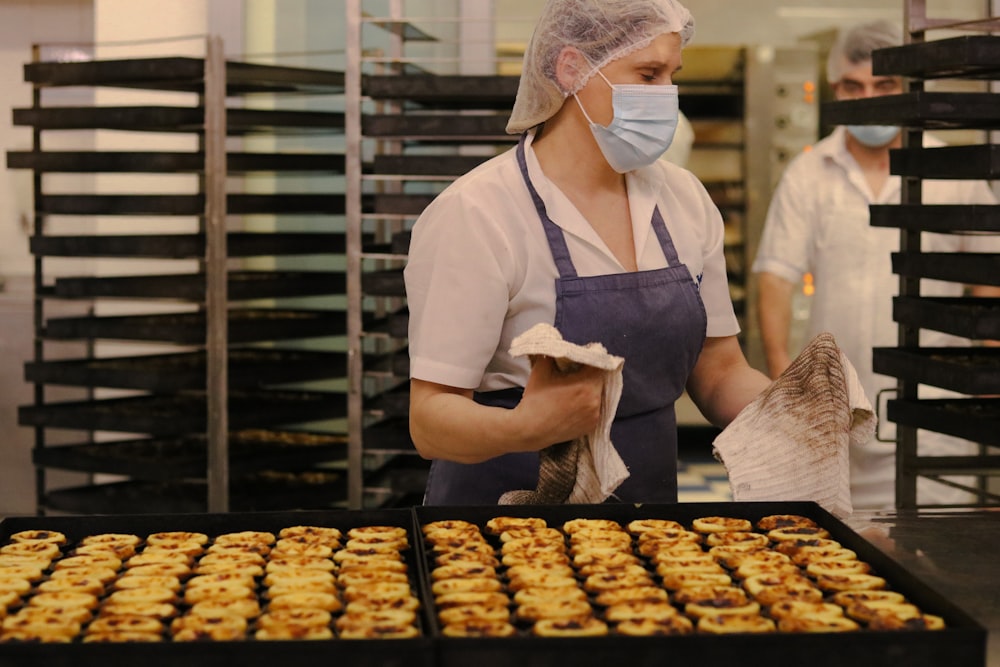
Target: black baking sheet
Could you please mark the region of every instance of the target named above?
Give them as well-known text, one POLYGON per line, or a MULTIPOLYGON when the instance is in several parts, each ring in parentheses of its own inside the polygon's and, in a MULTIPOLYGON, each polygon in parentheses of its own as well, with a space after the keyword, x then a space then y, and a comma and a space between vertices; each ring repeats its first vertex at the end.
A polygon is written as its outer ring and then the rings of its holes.
MULTIPOLYGON (((668 518, 689 525, 696 517, 718 515, 746 518, 754 521, 766 515, 791 513, 810 517, 829 530, 831 537, 854 551, 888 581, 890 589, 900 591, 924 611, 944 617, 946 630, 885 632, 863 630, 846 634, 691 635, 667 637, 629 637, 613 636, 566 639, 525 636, 506 638, 472 639, 438 637, 438 664, 444 667, 474 666, 479 667, 549 667, 560 663, 577 667, 603 667, 626 664, 635 667, 689 664, 710 665, 757 664, 828 666, 881 667, 885 665, 979 667, 985 664, 986 631, 967 614, 926 585, 814 502, 728 503, 694 503, 670 505, 633 505, 627 504, 477 507, 417 507, 414 514, 419 525, 441 519, 462 519, 472 521, 483 527, 490 518, 501 515, 542 517, 554 528, 573 518, 611 518, 623 524, 639 518, 668 518)), ((436 634, 440 634, 433 606, 428 616, 436 634)), ((433 605, 427 582, 424 597, 433 605)), ((424 549, 424 571, 429 572, 424 549)))
MULTIPOLYGON (((25 667, 29 665, 44 665, 48 667, 107 667, 117 665, 140 665, 144 667, 221 667, 231 665, 246 667, 275 667, 304 663, 337 665, 428 666, 433 664, 432 642, 426 630, 421 638, 401 640, 260 641, 254 640, 181 643, 164 642, 153 644, 22 644, 0 643, 0 667, 25 667)), ((276 531, 290 525, 315 525, 335 527, 344 530, 361 525, 391 525, 406 527, 412 545, 417 543, 412 534, 412 513, 404 509, 365 511, 326 511, 98 516, 78 517, 20 517, 0 520, 0 544, 16 531, 31 529, 48 529, 65 533, 71 544, 86 535, 107 532, 133 533, 141 536, 154 532, 172 530, 197 531, 212 536, 227 532, 250 530, 276 531)), ((406 553, 414 576, 414 586, 418 586, 419 564, 413 549, 406 553)), ((422 628, 429 628, 426 618, 421 618, 422 628)))

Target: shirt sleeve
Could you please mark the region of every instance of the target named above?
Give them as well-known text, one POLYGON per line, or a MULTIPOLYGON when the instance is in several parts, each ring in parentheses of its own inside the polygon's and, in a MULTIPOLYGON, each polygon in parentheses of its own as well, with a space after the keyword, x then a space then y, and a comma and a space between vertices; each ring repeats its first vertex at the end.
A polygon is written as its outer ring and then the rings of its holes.
POLYGON ((496 351, 509 299, 507 274, 510 266, 510 246, 499 226, 492 224, 490 214, 474 201, 475 197, 460 190, 445 191, 427 208, 414 225, 407 263, 404 273, 409 311, 409 348, 411 377, 451 386, 474 389, 479 386, 486 368, 496 351))
POLYGON ((810 193, 815 187, 815 179, 807 178, 805 163, 800 160, 808 155, 804 154, 787 168, 772 197, 766 217, 756 256, 751 269, 756 273, 769 272, 794 283, 799 282, 810 267, 810 250, 815 224, 819 217, 814 211, 815 197, 810 193))

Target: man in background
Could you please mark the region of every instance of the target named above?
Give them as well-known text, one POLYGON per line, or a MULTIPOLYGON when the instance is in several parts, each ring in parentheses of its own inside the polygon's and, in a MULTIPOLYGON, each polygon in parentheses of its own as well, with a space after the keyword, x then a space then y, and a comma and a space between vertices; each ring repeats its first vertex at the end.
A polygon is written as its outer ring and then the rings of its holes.
MULTIPOLYGON (((811 272, 815 285, 806 339, 829 331, 855 367, 868 398, 875 403, 881 391, 895 389, 896 379, 872 372, 872 348, 897 346, 898 326, 892 319, 892 299, 898 292, 899 279, 891 271, 891 253, 899 249, 900 230, 869 226, 869 205, 900 203, 901 178, 889 173, 889 150, 901 147, 900 127, 864 125, 840 127, 790 163, 772 198, 753 269, 759 277, 759 319, 769 375, 774 379, 788 366, 795 352, 789 349, 792 296, 806 274, 811 272)), ((861 24, 841 32, 829 55, 826 72, 838 101, 903 93, 902 77, 873 75, 871 51, 902 44, 901 30, 889 22, 879 21, 861 24)), ((880 423, 880 437, 850 451, 852 499, 855 508, 892 508, 895 497, 895 435, 892 423, 880 423)), ((985 182, 957 181, 923 181, 924 203, 996 204, 996 200, 985 182)), ((924 252, 1000 252, 1000 238, 962 235, 923 234, 924 252)), ((975 453, 974 443, 920 430, 918 440, 921 455, 958 455, 975 453)), ((922 478, 918 484, 918 502, 929 505, 969 501, 970 494, 922 478)), ((966 286, 923 279, 920 294, 927 296, 960 296, 966 286)), ((922 331, 922 346, 956 346, 970 342, 941 333, 922 331)), ((998 288, 972 288, 977 295, 1000 296, 998 288)), ((925 147, 942 145, 936 138, 925 136, 925 147)), ((924 387, 921 398, 942 391, 924 387)), ((884 396, 877 412, 884 422, 884 396)))

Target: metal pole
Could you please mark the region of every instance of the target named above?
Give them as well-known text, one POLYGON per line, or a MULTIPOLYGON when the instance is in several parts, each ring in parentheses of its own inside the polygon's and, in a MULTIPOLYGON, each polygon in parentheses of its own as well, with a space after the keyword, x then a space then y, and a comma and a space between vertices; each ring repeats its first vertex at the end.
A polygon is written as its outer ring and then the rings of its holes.
POLYGON ((362 222, 361 199, 361 17, 361 0, 346 0, 345 33, 346 66, 345 71, 345 165, 347 293, 348 435, 348 508, 360 509, 363 502, 363 448, 362 439, 364 423, 363 409, 362 326, 361 253, 362 222))
POLYGON ((229 508, 228 425, 228 368, 226 201, 226 151, 226 81, 225 58, 222 40, 217 36, 209 36, 206 45, 204 86, 205 132, 204 148, 205 158, 205 210, 206 332, 207 448, 208 512, 227 512, 229 508))

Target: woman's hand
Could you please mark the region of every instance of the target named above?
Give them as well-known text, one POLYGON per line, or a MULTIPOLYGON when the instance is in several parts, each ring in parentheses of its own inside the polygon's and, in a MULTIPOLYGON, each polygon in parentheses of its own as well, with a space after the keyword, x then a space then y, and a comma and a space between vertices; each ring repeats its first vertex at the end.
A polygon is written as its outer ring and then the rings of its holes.
POLYGON ((514 417, 523 433, 517 449, 528 451, 538 450, 557 443, 571 440, 593 432, 600 422, 603 400, 604 370, 588 366, 576 366, 564 371, 560 369, 555 359, 543 355, 534 359, 523 397, 514 411, 514 417))

